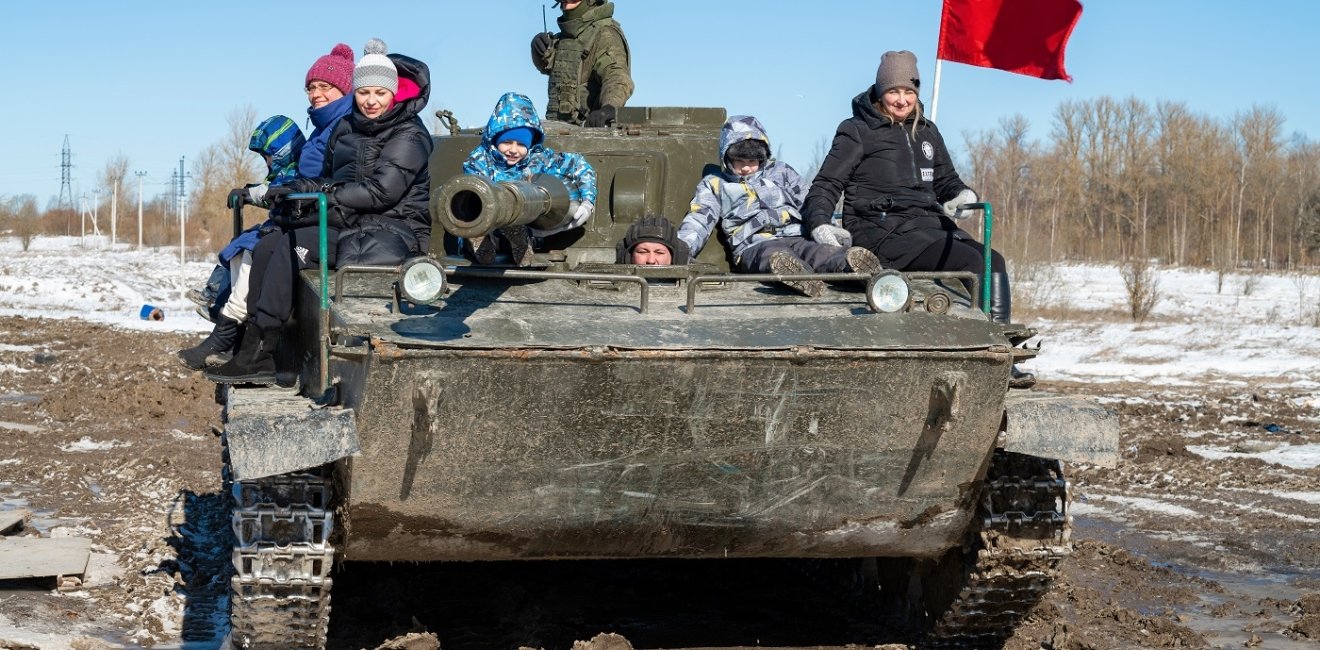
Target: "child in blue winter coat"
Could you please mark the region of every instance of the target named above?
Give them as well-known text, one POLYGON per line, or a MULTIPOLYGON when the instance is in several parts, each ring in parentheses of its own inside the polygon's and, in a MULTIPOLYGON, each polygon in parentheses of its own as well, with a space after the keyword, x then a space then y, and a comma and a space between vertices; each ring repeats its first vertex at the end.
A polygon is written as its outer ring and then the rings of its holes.
MULTIPOLYGON (((258 125, 251 135, 248 146, 249 150, 260 155, 267 164, 268 174, 262 183, 249 184, 231 191, 227 199, 227 207, 232 208, 237 204, 270 208, 264 202, 264 195, 270 186, 282 184, 298 175, 298 161, 307 140, 292 119, 281 114, 266 119, 258 125)), ((258 225, 247 229, 228 243, 219 254, 219 264, 214 268, 202 289, 190 289, 186 295, 199 305, 199 313, 211 321, 216 317, 214 311, 224 304, 225 295, 231 288, 231 261, 244 250, 252 250, 262 226, 258 225)))
MULTIPOLYGON (((688 213, 680 225, 678 237, 687 244, 693 257, 699 253, 717 225, 726 236, 733 255, 735 270, 752 273, 800 274, 858 272, 873 274, 881 270, 880 261, 868 250, 860 247, 828 246, 804 237, 800 209, 810 186, 792 167, 771 158, 769 140, 763 125, 753 116, 732 116, 721 129, 720 151, 723 168, 720 173, 706 175, 699 183, 688 213)), ((818 280, 784 282, 790 287, 808 296, 817 296, 825 285, 818 280)))
MULTIPOLYGON (((199 304, 199 312, 215 323, 212 334, 196 346, 178 351, 179 360, 190 369, 201 370, 207 366, 207 357, 227 350, 236 338, 237 326, 246 316, 247 274, 251 264, 250 253, 263 231, 275 226, 271 218, 245 230, 227 244, 219 254, 219 264, 214 268, 203 290, 190 290, 187 296, 199 304)), ((268 172, 264 182, 232 190, 228 198, 228 206, 250 204, 270 208, 264 201, 265 192, 271 187, 283 185, 297 177, 298 161, 306 142, 302 133, 292 119, 281 114, 266 119, 258 125, 250 137, 249 150, 261 155, 267 164, 268 172)))
POLYGON ((502 228, 489 235, 471 240, 469 253, 481 264, 493 263, 499 250, 507 250, 517 265, 523 266, 530 262, 533 246, 530 237, 543 238, 584 226, 593 213, 597 191, 595 171, 581 154, 557 152, 543 144, 544 136, 540 119, 530 99, 523 95, 510 92, 500 97, 482 134, 482 141, 470 154, 463 165, 463 173, 483 176, 495 182, 512 181, 530 181, 536 176, 545 174, 557 177, 565 183, 569 194, 571 219, 555 228, 544 230, 521 226, 502 228))

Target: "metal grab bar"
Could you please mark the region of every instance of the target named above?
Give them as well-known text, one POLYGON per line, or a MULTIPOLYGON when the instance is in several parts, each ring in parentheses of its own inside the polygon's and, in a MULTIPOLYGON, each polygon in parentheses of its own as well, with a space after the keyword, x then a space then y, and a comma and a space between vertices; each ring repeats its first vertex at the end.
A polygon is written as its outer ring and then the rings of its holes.
MULTIPOLYGON (((869 273, 824 273, 781 275, 771 274, 733 274, 701 275, 691 278, 687 287, 686 313, 693 314, 696 307, 696 296, 701 290, 703 284, 709 282, 771 282, 788 280, 867 281, 872 277, 869 273)), ((907 272, 902 274, 909 279, 939 279, 962 280, 970 282, 970 299, 975 307, 979 307, 978 291, 980 280, 975 273, 963 271, 956 272, 907 272)))
POLYGON ((457 277, 507 278, 516 279, 559 279, 573 281, 619 282, 638 285, 640 296, 639 312, 644 314, 649 312, 649 285, 646 279, 638 276, 600 273, 557 272, 551 271, 530 271, 515 269, 477 269, 470 267, 446 268, 446 275, 457 277))
POLYGON ((320 320, 321 332, 319 344, 320 349, 319 392, 323 395, 328 389, 328 370, 330 341, 329 302, 328 237, 327 212, 327 197, 322 191, 313 193, 294 193, 287 195, 290 200, 305 200, 316 199, 318 208, 318 230, 320 285, 320 320))

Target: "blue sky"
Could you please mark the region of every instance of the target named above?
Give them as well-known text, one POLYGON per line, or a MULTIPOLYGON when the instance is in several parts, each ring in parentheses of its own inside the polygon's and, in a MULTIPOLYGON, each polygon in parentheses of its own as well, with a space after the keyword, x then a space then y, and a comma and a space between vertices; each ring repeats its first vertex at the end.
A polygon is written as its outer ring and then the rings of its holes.
MULTIPOLYGON (((312 62, 342 40, 359 52, 368 38, 379 36, 395 51, 420 58, 432 68, 433 89, 425 120, 438 108, 452 109, 465 127, 483 124, 497 97, 506 91, 524 92, 544 109, 547 82, 529 65, 528 40, 541 29, 543 1, 517 0, 418 2, 173 2, 25 2, 6 7, 0 35, 8 50, 3 77, 10 95, 0 110, 5 155, 0 156, 0 195, 35 193, 43 206, 60 191, 60 149, 67 134, 73 153, 74 193, 90 191, 107 160, 118 153, 130 158, 130 170, 144 170, 148 196, 164 191, 181 156, 192 159, 225 134, 227 115, 248 105, 261 117, 286 113, 306 128, 303 77, 312 62)), ((963 134, 997 127, 1000 117, 1025 114, 1037 139, 1048 135, 1054 108, 1063 100, 1106 96, 1182 101, 1196 112, 1225 118, 1258 104, 1275 106, 1286 117, 1285 132, 1320 138, 1320 88, 1315 47, 1320 2, 1269 0, 1247 3, 1224 0, 1083 0, 1085 11, 1068 45, 1066 65, 1075 82, 1047 81, 954 63, 944 63, 938 122, 956 156, 961 155, 963 134)), ((630 105, 723 106, 732 114, 755 114, 766 126, 781 158, 803 169, 849 111, 850 99, 872 82, 881 53, 894 48, 916 52, 929 104, 941 3, 935 0, 762 0, 616 0, 616 14, 631 44, 636 87, 630 105)), ((546 10, 552 29, 557 11, 546 10)))

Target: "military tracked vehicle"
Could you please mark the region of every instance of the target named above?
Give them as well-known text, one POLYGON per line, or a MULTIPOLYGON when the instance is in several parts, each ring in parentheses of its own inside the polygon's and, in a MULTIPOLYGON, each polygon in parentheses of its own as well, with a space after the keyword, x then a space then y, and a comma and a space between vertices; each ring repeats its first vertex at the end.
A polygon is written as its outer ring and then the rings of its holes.
POLYGON ((462 238, 521 223, 552 224, 563 218, 561 189, 550 179, 498 184, 458 175, 461 161, 480 139, 475 130, 435 136, 432 209, 437 228, 432 255, 400 268, 353 267, 305 274, 280 367, 296 376, 297 390, 232 388, 225 393, 226 474, 232 480, 235 575, 232 580, 232 639, 237 647, 323 647, 335 563, 625 558, 850 558, 865 566, 891 617, 918 626, 929 645, 995 646, 1048 588, 1058 562, 1069 554, 1069 496, 1062 461, 1112 465, 1117 457, 1117 416, 1084 400, 1009 389, 1012 365, 1035 354, 1019 345, 1032 330, 989 321, 973 274, 734 275, 714 242, 688 266, 642 267, 616 263, 615 246, 632 220, 657 213, 678 224, 703 173, 715 168, 722 109, 625 108, 607 130, 546 123, 548 145, 585 154, 599 175, 598 209, 581 233, 537 253, 531 266, 479 266, 446 256, 439 226, 462 238), (830 287, 817 299, 798 296, 772 280, 792 277, 826 279, 830 287))

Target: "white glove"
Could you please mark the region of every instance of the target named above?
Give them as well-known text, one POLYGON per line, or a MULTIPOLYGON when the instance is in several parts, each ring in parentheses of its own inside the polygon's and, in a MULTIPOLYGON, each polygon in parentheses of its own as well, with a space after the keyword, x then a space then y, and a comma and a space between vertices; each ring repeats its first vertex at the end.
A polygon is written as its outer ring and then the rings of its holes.
POLYGON ((251 203, 258 206, 265 206, 264 198, 269 188, 269 184, 266 183, 251 185, 247 187, 251 203))
POLYGON ((966 211, 958 212, 958 208, 965 204, 976 203, 980 200, 975 192, 970 189, 964 189, 952 199, 943 204, 943 208, 946 216, 957 219, 963 219, 969 217, 970 213, 966 211))
POLYGON ((848 248, 852 245, 852 235, 845 229, 829 224, 824 224, 814 228, 811 232, 811 238, 816 242, 824 245, 848 248))

